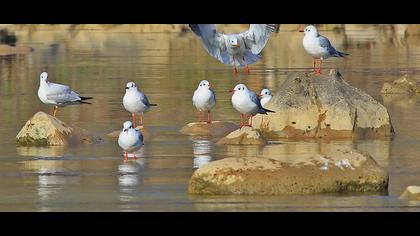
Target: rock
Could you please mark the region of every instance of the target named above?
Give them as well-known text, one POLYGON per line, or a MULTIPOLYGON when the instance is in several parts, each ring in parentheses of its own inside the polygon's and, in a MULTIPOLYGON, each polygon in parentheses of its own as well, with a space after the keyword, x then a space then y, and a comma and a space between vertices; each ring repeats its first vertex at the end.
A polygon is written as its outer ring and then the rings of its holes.
POLYGON ((401 199, 408 200, 420 201, 420 186, 408 186, 404 192, 403 192, 399 198, 401 199))
POLYGON ((28 46, 22 45, 11 46, 6 44, 0 44, 0 55, 20 54, 25 54, 34 51, 34 49, 28 46))
POLYGON ((388 182, 388 175, 384 169, 378 166, 374 159, 367 154, 363 154, 353 149, 342 150, 340 149, 333 151, 327 155, 297 155, 296 158, 289 158, 284 155, 280 158, 251 157, 229 158, 214 161, 203 166, 195 171, 190 179, 188 192, 191 194, 241 194, 248 195, 252 194, 259 195, 304 194, 322 193, 343 192, 381 192, 387 190, 388 182))
POLYGON ((417 81, 408 77, 408 75, 407 74, 391 83, 389 83, 385 82, 382 88, 381 93, 386 94, 411 94, 420 93, 420 87, 417 86, 417 81))
MULTIPOLYGON (((142 132, 144 140, 146 141, 152 139, 152 135, 148 129, 147 129, 143 126, 137 126, 136 129, 140 130, 142 132)), ((108 137, 112 139, 118 139, 120 134, 121 130, 117 130, 107 134, 107 138, 108 137)))
POLYGON ((222 136, 234 130, 239 128, 239 125, 236 124, 232 122, 220 121, 213 121, 213 122, 209 124, 206 122, 193 122, 188 124, 181 129, 180 132, 185 134, 192 135, 207 135, 222 136))
POLYGON ((225 137, 219 140, 216 144, 223 145, 265 145, 268 143, 267 142, 263 136, 256 130, 250 127, 246 126, 243 127, 234 131, 230 133, 225 137))
POLYGON ((25 146, 35 145, 40 146, 54 146, 84 144, 91 144, 96 143, 101 141, 101 138, 95 137, 87 131, 83 129, 77 127, 73 127, 68 125, 57 118, 47 114, 43 112, 37 112, 33 117, 28 120, 24 126, 20 131, 16 137, 16 140, 18 144, 25 146))
POLYGON ((253 128, 258 129, 264 137, 271 139, 294 138, 313 138, 340 139, 388 137, 392 136, 394 132, 387 109, 369 95, 345 82, 340 73, 335 70, 331 70, 330 76, 304 73, 293 73, 288 78, 281 86, 271 100, 264 106, 268 109, 276 111, 267 115, 255 115, 253 123, 253 128))

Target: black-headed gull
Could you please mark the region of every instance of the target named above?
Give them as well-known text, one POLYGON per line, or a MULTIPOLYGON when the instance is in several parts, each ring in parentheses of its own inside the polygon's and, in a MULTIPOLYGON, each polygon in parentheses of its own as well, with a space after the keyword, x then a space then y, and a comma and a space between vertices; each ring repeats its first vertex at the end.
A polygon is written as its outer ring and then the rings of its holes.
POLYGON ((135 154, 135 152, 142 148, 143 144, 144 146, 143 140, 143 136, 140 130, 133 128, 133 124, 131 121, 127 121, 123 123, 123 129, 120 134, 119 136, 118 143, 120 147, 124 150, 124 161, 128 161, 128 154, 129 152, 133 153, 133 157, 134 161, 136 159, 135 154))
POLYGON ((83 100, 92 99, 92 97, 82 97, 77 93, 71 90, 69 86, 50 82, 48 79, 48 72, 42 72, 40 76, 40 85, 38 91, 38 96, 41 101, 45 104, 54 105, 54 110, 53 115, 55 118, 58 107, 62 107, 73 104, 92 104, 83 100))
POLYGON ((126 92, 123 98, 123 104, 125 109, 132 114, 133 124, 136 125, 136 115, 140 115, 140 126, 143 125, 143 119, 142 117, 144 112, 146 112, 150 110, 151 106, 157 106, 157 104, 151 104, 146 96, 142 92, 138 90, 136 84, 133 82, 128 82, 125 88, 126 92))
POLYGON ((315 26, 309 24, 304 30, 299 31, 304 33, 303 42, 303 46, 307 53, 313 57, 313 64, 314 72, 321 74, 321 68, 323 60, 329 57, 343 57, 350 54, 342 52, 336 50, 331 44, 329 40, 325 37, 319 34, 315 26), (320 64, 318 69, 315 69, 316 63, 316 59, 320 59, 320 64))
POLYGON ((201 40, 208 53, 223 63, 233 65, 235 74, 239 73, 238 72, 236 67, 245 67, 246 72, 249 74, 249 70, 248 65, 253 63, 261 59, 260 53, 265 46, 271 34, 276 30, 277 26, 276 24, 250 24, 250 28, 244 32, 236 34, 225 34, 217 31, 215 24, 189 24, 191 29, 201 40))
POLYGON ((270 101, 272 97, 272 94, 270 90, 266 88, 264 89, 262 89, 259 95, 260 99, 261 105, 264 107, 266 103, 270 101))
MULTIPOLYGON (((206 80, 202 80, 199 84, 193 95, 192 100, 194 106, 196 107, 200 114, 202 112, 207 112, 207 123, 211 124, 211 109, 215 106, 216 102, 216 97, 214 92, 211 88, 211 84, 206 80)), ((201 122, 200 117, 200 115, 199 115, 199 119, 198 122, 201 122)))
POLYGON ((250 90, 243 84, 237 84, 233 90, 229 90, 233 93, 231 100, 232 104, 235 109, 241 113, 241 127, 246 126, 252 126, 252 117, 257 114, 267 114, 267 112, 275 112, 270 110, 263 108, 258 97, 256 93, 250 90), (250 123, 246 125, 243 120, 245 115, 250 117, 250 123))

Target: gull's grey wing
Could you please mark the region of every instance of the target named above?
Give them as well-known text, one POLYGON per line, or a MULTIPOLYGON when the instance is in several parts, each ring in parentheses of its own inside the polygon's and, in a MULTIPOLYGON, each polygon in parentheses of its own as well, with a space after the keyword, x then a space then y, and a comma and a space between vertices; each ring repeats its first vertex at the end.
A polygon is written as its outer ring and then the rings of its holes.
POLYGON ((326 49, 329 53, 331 55, 335 55, 337 53, 334 47, 333 47, 328 39, 328 38, 325 37, 321 35, 319 35, 318 40, 319 38, 319 43, 321 47, 326 49))
POLYGON ((262 51, 266 44, 270 36, 277 28, 277 24, 250 24, 250 29, 238 35, 243 38, 246 46, 248 48, 255 54, 259 54, 262 51))
POLYGON ((46 93, 47 100, 48 99, 54 101, 58 104, 61 104, 75 102, 81 100, 80 95, 75 92, 71 90, 69 86, 64 85, 60 84, 50 83, 48 85, 48 89, 46 93))
POLYGON ((263 108, 258 97, 256 93, 252 91, 250 91, 249 95, 252 102, 253 102, 260 108, 258 109, 263 109, 263 108))
POLYGON ((140 100, 146 107, 150 107, 151 105, 147 97, 147 96, 142 93, 141 92, 140 100))
POLYGON ((231 64, 231 59, 227 51, 227 50, 223 35, 222 33, 217 32, 216 28, 214 24, 189 24, 191 29, 201 40, 204 46, 208 53, 220 61, 225 64, 231 64))
POLYGON ((212 94, 212 98, 213 97, 215 102, 216 102, 216 98, 215 93, 210 87, 209 91, 210 90, 212 94))

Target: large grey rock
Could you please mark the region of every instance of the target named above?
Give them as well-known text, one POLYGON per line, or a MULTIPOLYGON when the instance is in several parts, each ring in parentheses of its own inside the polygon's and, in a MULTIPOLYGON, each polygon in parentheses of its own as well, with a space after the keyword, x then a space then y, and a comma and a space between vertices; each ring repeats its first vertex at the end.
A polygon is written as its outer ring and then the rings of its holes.
POLYGON ((31 118, 30 118, 22 128, 16 137, 17 143, 23 146, 31 145, 44 146, 63 146, 81 144, 91 144, 100 142, 101 138, 93 136, 90 132, 80 128, 71 126, 63 122, 57 118, 47 114, 43 112, 38 112, 31 118))
POLYGON ((345 138, 347 139, 365 137, 373 138, 378 137, 388 137, 392 136, 394 132, 387 109, 381 104, 369 95, 357 88, 351 86, 344 81, 340 73, 335 70, 331 70, 329 76, 310 73, 293 73, 288 78, 281 86, 271 100, 264 106, 268 109, 276 111, 267 115, 256 115, 253 122, 253 128, 258 129, 264 137, 272 139, 283 138, 323 138, 330 139, 345 138))
POLYGON ((361 153, 353 149, 348 149, 342 150, 334 150, 326 155, 315 154, 311 155, 299 155, 294 158, 290 158, 284 155, 272 158, 258 157, 227 158, 211 162, 202 166, 194 172, 190 180, 188 192, 191 194, 242 194, 247 195, 251 194, 260 195, 303 194, 334 192, 382 192, 387 190, 388 182, 388 176, 385 170, 377 165, 376 161, 372 157, 367 154, 361 153))
POLYGON ((250 127, 246 126, 243 127, 232 132, 218 141, 217 144, 224 145, 265 145, 268 143, 267 142, 263 136, 256 130, 250 127))

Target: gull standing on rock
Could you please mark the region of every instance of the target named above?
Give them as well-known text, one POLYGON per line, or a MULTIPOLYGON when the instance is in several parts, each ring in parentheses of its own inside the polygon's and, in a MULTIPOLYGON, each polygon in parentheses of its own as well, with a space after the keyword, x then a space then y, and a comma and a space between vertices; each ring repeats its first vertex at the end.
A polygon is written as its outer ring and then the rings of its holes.
POLYGON ((151 106, 157 106, 157 104, 151 104, 146 96, 142 92, 138 90, 136 84, 133 82, 128 82, 125 88, 126 92, 123 98, 123 103, 124 107, 128 112, 132 113, 133 124, 136 125, 136 114, 140 115, 140 124, 138 125, 142 126, 143 124, 143 113, 149 111, 151 106))
POLYGON ((93 99, 91 97, 82 97, 77 93, 71 90, 69 86, 50 82, 48 79, 48 72, 42 72, 40 76, 40 85, 38 91, 38 96, 41 101, 45 104, 54 105, 54 110, 53 115, 55 118, 58 107, 62 107, 73 104, 92 104, 83 100, 93 99))
POLYGON ((143 136, 140 130, 133 128, 133 125, 131 121, 125 121, 123 125, 123 129, 120 134, 119 136, 118 143, 120 147, 124 150, 124 161, 128 161, 128 152, 132 152, 133 154, 133 160, 136 160, 135 153, 137 151, 142 148, 143 144, 144 146, 143 140, 143 136))
POLYGON ((234 89, 229 91, 233 93, 231 100, 232 104, 235 109, 241 113, 241 127, 248 126, 252 127, 252 117, 257 114, 267 114, 267 112, 275 112, 270 110, 263 108, 258 97, 255 92, 251 91, 243 84, 237 84, 234 89), (249 124, 245 125, 244 119, 244 115, 249 116, 250 120, 249 124))
POLYGON ((350 54, 342 52, 336 50, 331 44, 329 40, 325 37, 319 34, 315 26, 309 24, 304 30, 299 31, 304 33, 303 42, 303 46, 307 53, 313 57, 313 64, 314 72, 321 74, 321 68, 323 60, 329 57, 343 57, 350 54), (315 69, 316 65, 316 59, 320 59, 320 64, 318 69, 315 69))
POLYGON ((192 99, 193 105, 198 109, 199 113, 198 118, 198 122, 201 122, 200 117, 201 112, 206 112, 207 110, 207 123, 211 124, 211 109, 215 106, 216 102, 216 97, 214 92, 211 88, 211 84, 206 80, 202 80, 195 91, 192 99))
POLYGON ((215 25, 216 24, 189 24, 191 29, 201 40, 208 53, 223 63, 233 65, 235 76, 238 72, 236 67, 245 67, 245 71, 249 74, 249 70, 248 65, 253 63, 261 59, 260 53, 265 46, 270 36, 277 28, 277 24, 250 24, 250 28, 244 32, 236 34, 225 34, 217 31, 215 25))
POLYGON ((263 89, 260 93, 259 95, 260 99, 261 105, 264 107, 266 103, 270 101, 272 97, 272 94, 270 90, 268 89, 263 89))

